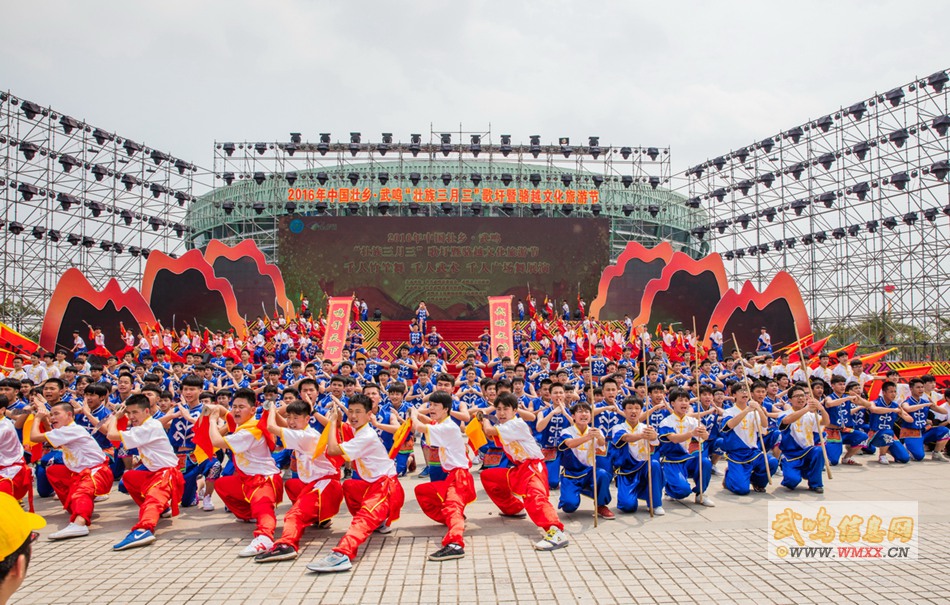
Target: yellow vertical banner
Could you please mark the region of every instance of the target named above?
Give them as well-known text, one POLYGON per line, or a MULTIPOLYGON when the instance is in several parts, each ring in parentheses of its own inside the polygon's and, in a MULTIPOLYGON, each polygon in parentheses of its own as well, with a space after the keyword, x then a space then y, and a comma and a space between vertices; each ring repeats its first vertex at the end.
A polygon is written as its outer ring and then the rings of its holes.
POLYGON ((328 302, 327 323, 323 341, 324 358, 339 364, 343 359, 343 348, 345 344, 353 299, 352 297, 331 297, 328 302))
POLYGON ((505 296, 489 297, 489 323, 491 339, 491 353, 488 357, 492 358, 497 355, 497 347, 505 344, 505 351, 501 356, 512 356, 513 346, 513 325, 511 313, 512 295, 505 296))

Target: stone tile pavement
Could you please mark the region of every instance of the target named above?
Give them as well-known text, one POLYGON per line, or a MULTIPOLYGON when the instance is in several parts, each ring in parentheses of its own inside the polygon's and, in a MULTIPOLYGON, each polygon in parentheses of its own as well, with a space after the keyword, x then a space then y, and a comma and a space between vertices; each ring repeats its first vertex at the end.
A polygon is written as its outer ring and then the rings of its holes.
MULTIPOLYGON (((529 521, 500 518, 480 487, 478 501, 468 508, 466 558, 439 564, 425 558, 440 546, 442 531, 421 513, 411 494, 417 478, 403 479, 408 501, 394 532, 387 536, 375 535, 364 545, 351 573, 318 575, 307 572, 304 565, 330 551, 349 524, 349 514, 341 512, 329 530, 307 530, 297 561, 264 565, 235 557, 251 537, 251 526, 234 521, 217 500, 216 512, 187 508, 179 518, 160 523, 155 545, 118 554, 110 550, 134 522, 136 510, 127 496, 114 491, 109 501, 98 503, 90 537, 55 543, 44 538, 68 522, 55 499, 37 500, 37 509, 50 523, 35 546, 27 581, 11 602, 19 604, 308 603, 336 604, 453 603, 762 603, 947 603, 946 587, 938 580, 945 576, 950 530, 950 464, 926 462, 880 467, 865 457, 863 467, 836 467, 823 495, 806 492, 790 493, 776 483, 767 493, 738 497, 722 492, 716 477, 710 490, 716 509, 665 501, 666 517, 650 519, 645 511, 592 525, 589 500, 573 515, 561 515, 571 539, 570 547, 551 553, 535 552, 531 546, 541 534, 529 521), (767 561, 767 503, 769 499, 830 500, 918 500, 921 552, 918 561, 787 561, 767 561)), ((277 509, 280 518, 290 505, 287 501, 277 509)))

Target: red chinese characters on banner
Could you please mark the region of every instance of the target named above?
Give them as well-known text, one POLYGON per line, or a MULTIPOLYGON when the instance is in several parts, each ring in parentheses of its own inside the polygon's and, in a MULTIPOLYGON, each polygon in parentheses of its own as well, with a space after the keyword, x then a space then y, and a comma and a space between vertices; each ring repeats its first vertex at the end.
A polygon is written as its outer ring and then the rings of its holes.
POLYGON ((323 342, 324 359, 338 363, 343 360, 343 349, 346 339, 353 297, 331 297, 328 303, 327 324, 323 342))
POLYGON ((489 305, 489 323, 491 339, 491 345, 492 357, 496 354, 498 345, 505 345, 505 352, 500 356, 511 355, 513 348, 513 339, 512 334, 513 326, 511 314, 512 296, 488 297, 489 305))
POLYGON ((288 201, 323 201, 341 203, 367 203, 374 199, 385 202, 450 203, 468 203, 479 201, 487 203, 538 204, 573 204, 583 205, 600 203, 599 190, 580 190, 505 188, 401 188, 380 187, 377 193, 367 187, 340 187, 336 188, 288 188, 287 197, 288 201))

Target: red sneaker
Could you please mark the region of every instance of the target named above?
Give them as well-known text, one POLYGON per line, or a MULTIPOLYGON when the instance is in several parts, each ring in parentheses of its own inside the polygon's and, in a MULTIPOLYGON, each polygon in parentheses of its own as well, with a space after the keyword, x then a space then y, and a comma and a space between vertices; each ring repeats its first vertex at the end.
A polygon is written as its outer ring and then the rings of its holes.
POLYGON ((606 506, 599 506, 598 509, 598 515, 602 518, 606 520, 613 520, 616 518, 614 513, 606 506))

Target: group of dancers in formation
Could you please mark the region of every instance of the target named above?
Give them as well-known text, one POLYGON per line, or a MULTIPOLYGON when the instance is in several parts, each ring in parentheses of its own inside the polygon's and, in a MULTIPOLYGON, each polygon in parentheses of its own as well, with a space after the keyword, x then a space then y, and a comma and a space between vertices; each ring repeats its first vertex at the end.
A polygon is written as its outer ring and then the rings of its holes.
POLYGON ((254 525, 252 540, 238 555, 263 563, 296 559, 305 528, 326 528, 345 502, 353 520, 331 553, 307 565, 314 572, 349 570, 360 546, 374 533, 390 533, 406 499, 400 477, 413 472, 417 446, 425 463, 413 493, 424 514, 447 528, 441 547, 428 558, 441 561, 464 557, 465 507, 476 499, 473 465, 485 492, 504 517, 530 519, 544 534, 534 547, 545 551, 567 547, 569 540, 557 510, 571 515, 588 496, 599 519, 615 519, 611 504, 622 513, 664 514, 664 501, 716 506, 706 491, 713 476, 721 477, 723 489, 738 495, 767 491, 776 476, 785 490, 824 491, 823 475, 834 465, 860 465, 859 457, 872 454, 882 464, 924 459, 929 448, 933 460, 945 462, 950 407, 930 375, 903 382, 898 373, 871 377, 858 359, 820 357, 817 367, 765 351, 722 358, 720 350, 696 363, 687 352, 674 361, 661 349, 625 347, 618 355, 605 355, 604 342, 589 345, 584 366, 575 362, 570 348, 556 365, 533 348, 509 353, 502 344, 490 359, 475 347, 453 368, 433 348, 418 362, 407 344, 386 361, 374 350, 351 349, 352 359, 328 361, 317 347, 305 363, 294 346, 279 363, 270 351, 256 364, 251 348, 229 357, 219 348, 169 363, 159 351, 135 349, 122 361, 110 356, 105 366, 83 355, 62 366, 43 364, 48 377, 36 383, 39 357, 0 380, 0 490, 32 506, 34 494, 59 497, 70 523, 48 537, 57 540, 87 536, 95 502, 109 496, 115 483, 139 508, 138 521, 114 551, 152 544, 159 521, 192 506, 214 510, 214 493, 235 517, 254 525), (278 536, 276 510, 285 493, 291 502, 278 536), (872 400, 866 390, 875 379, 880 387, 872 400), (550 490, 559 490, 556 508, 550 490))

